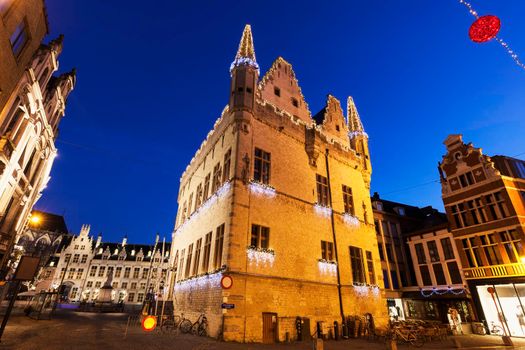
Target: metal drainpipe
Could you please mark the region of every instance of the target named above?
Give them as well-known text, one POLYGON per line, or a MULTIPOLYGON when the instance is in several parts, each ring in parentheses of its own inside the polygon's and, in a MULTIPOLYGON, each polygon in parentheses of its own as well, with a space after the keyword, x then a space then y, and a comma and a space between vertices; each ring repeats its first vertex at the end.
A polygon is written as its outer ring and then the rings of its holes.
POLYGON ((328 154, 330 150, 326 149, 325 156, 328 190, 328 197, 331 210, 331 228, 333 237, 335 258, 336 260, 336 266, 337 282, 340 311, 341 318, 342 322, 341 326, 343 330, 345 324, 344 313, 342 298, 341 286, 339 264, 338 253, 335 228, 334 213, 331 191, 331 185, 330 176, 328 154))

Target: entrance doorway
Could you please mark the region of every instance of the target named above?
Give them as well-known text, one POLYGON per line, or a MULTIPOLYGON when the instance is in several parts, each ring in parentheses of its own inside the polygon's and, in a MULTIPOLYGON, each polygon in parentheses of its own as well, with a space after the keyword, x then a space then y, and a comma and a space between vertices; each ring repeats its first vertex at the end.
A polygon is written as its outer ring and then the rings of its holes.
POLYGON ((278 340, 277 336, 278 334, 277 329, 277 314, 275 313, 264 313, 262 314, 263 318, 263 343, 268 343, 266 344, 274 343, 278 340))

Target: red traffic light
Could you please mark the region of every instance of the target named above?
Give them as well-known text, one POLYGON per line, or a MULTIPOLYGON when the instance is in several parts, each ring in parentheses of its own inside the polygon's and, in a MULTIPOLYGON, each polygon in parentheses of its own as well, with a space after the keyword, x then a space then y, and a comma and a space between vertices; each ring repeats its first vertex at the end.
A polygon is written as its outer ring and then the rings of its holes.
POLYGON ((142 328, 143 330, 148 332, 152 331, 156 328, 157 322, 157 320, 155 316, 153 316, 149 315, 144 318, 142 322, 142 328))

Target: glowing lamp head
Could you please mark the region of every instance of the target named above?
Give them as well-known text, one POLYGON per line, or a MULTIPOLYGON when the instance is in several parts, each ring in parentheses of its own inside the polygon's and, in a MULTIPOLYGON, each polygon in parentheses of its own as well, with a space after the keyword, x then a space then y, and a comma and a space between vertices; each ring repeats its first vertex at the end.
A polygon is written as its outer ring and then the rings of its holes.
POLYGON ((157 322, 156 317, 154 316, 148 315, 150 316, 145 317, 142 322, 142 326, 143 330, 148 332, 152 331, 156 328, 157 322))
POLYGON ((525 256, 523 257, 520 258, 521 263, 525 264, 525 256))
POLYGON ((496 37, 501 27, 501 23, 499 18, 493 15, 487 15, 477 18, 476 20, 471 26, 469 30, 469 36, 472 41, 477 43, 481 43, 489 41, 496 37))
POLYGON ((30 222, 34 225, 39 224, 41 221, 41 217, 37 215, 31 215, 30 220, 30 222))

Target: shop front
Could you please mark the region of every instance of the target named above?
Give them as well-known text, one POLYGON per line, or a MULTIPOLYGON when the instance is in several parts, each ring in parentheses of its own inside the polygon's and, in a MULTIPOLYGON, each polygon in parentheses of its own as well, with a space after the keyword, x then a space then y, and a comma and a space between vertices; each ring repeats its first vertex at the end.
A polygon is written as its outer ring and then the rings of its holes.
POLYGON ((504 333, 514 337, 525 337, 525 281, 521 278, 520 280, 506 281, 499 280, 493 281, 476 281, 475 286, 471 286, 471 291, 476 291, 472 294, 475 298, 476 307, 481 310, 489 330, 497 332, 498 329, 503 329, 504 333))
POLYGON ((418 292, 405 292, 403 295, 403 301, 406 318, 410 319, 432 321, 437 321, 443 323, 450 323, 449 316, 449 312, 452 308, 457 311, 460 323, 469 323, 475 320, 475 315, 472 309, 471 303, 465 292, 458 295, 451 294, 437 295, 429 295, 418 292))

